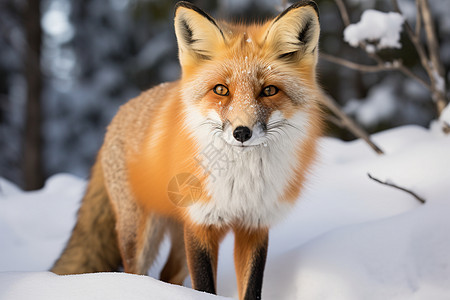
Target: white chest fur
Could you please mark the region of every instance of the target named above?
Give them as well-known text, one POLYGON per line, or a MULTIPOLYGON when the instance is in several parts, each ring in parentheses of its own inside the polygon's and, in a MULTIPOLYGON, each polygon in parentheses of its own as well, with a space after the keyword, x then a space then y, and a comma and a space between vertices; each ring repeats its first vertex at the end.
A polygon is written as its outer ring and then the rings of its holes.
POLYGON ((300 131, 292 129, 292 132, 286 132, 287 136, 280 136, 276 139, 254 147, 247 148, 242 151, 229 145, 219 138, 204 147, 213 147, 219 150, 222 156, 221 163, 218 167, 203 165, 204 170, 210 173, 206 189, 211 199, 208 203, 198 202, 189 207, 189 216, 196 224, 213 225, 219 225, 239 224, 249 228, 264 227, 269 227, 283 218, 291 208, 293 204, 281 199, 286 187, 292 178, 299 163, 297 153, 304 136, 300 131))

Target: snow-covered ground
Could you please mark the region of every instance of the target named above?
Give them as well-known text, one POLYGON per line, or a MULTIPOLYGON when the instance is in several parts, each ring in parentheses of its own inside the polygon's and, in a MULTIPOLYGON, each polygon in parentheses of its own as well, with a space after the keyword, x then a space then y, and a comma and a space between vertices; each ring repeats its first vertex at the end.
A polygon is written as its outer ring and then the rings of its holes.
MULTIPOLYGON (((306 190, 291 215, 271 231, 267 264, 264 281, 263 299, 356 299, 450 299, 450 137, 415 126, 405 126, 374 135, 374 139, 385 151, 387 155, 377 156, 361 141, 345 143, 332 138, 322 138, 321 143, 322 156, 306 190), (424 205, 405 192, 376 183, 368 178, 367 173, 384 181, 389 181, 413 191, 427 200, 424 205)), ((49 179, 44 189, 34 192, 23 192, 4 180, 0 182, 0 299, 209 299, 215 297, 186 288, 166 284, 149 277, 118 273, 108 273, 67 276, 57 276, 46 271, 57 257, 65 242, 75 221, 75 213, 86 182, 70 175, 60 174, 49 179)), ((233 238, 230 234, 222 244, 219 261, 218 294, 237 298, 232 255, 233 238)), ((156 264, 150 271, 150 275, 156 276, 167 255, 167 243, 156 264)))

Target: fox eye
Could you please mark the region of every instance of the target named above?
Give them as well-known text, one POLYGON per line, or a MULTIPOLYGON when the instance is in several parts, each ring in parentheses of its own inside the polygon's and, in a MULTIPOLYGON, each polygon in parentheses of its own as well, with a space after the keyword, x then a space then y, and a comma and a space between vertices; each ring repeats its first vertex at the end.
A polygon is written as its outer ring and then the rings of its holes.
POLYGON ((262 89, 261 95, 265 97, 269 97, 274 95, 278 93, 279 89, 275 86, 273 85, 269 85, 262 89))
POLYGON ((228 88, 221 84, 217 84, 213 89, 214 93, 221 96, 227 96, 229 95, 229 91, 228 88))

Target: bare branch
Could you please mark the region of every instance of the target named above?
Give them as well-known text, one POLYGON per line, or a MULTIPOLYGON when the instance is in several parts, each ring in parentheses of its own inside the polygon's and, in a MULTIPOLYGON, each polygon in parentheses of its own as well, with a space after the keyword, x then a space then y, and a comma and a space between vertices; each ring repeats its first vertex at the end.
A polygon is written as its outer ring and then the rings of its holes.
POLYGON ((430 91, 432 90, 432 86, 424 80, 418 76, 409 69, 402 64, 401 63, 398 67, 398 70, 402 72, 405 75, 415 80, 421 84, 424 87, 430 91))
POLYGON ((337 5, 342 18, 343 22, 346 27, 350 25, 351 24, 350 20, 345 4, 343 0, 335 0, 336 4, 337 5))
MULTIPOLYGON (((415 34, 415 33, 407 20, 405 20, 404 23, 405 30, 407 34, 414 46, 416 50, 420 60, 422 66, 426 71, 431 83, 431 90, 432 98, 435 103, 437 108, 438 116, 440 116, 441 112, 445 108, 447 101, 445 95, 445 91, 440 91, 438 88, 436 74, 439 74, 434 66, 434 64, 427 55, 425 50, 423 46, 420 41, 420 36, 415 34)), ((424 2, 421 2, 417 7, 418 9, 417 14, 421 14, 425 24, 426 22, 432 23, 431 15, 429 7, 424 9, 424 2), (427 20, 425 20, 425 15, 428 15, 427 20)), ((391 0, 392 4, 394 8, 398 13, 402 14, 398 4, 398 0, 391 0)), ((434 28, 430 30, 430 25, 425 25, 425 28, 429 27, 430 33, 432 35, 434 35, 434 28)), ((435 47, 439 48, 436 41, 436 45, 430 47, 435 47)), ((427 32, 427 39, 428 37, 428 30, 427 32)), ((415 0, 418 1, 424 1, 422 0, 415 0)))
MULTIPOLYGON (((420 37, 416 36, 412 28, 407 20, 404 20, 404 25, 406 33, 410 39, 416 49, 418 55, 422 65, 425 69, 427 72, 430 71, 430 67, 428 58, 424 49, 421 43, 420 42, 420 37)), ((401 10, 400 10, 398 5, 397 0, 392 0, 393 5, 395 9, 398 13, 402 14, 401 10)))
POLYGON ((345 128, 345 126, 341 119, 330 114, 327 114, 326 116, 326 120, 330 122, 336 126, 340 128, 346 129, 345 128))
POLYGON ((425 204, 426 200, 419 196, 415 193, 403 187, 401 187, 395 184, 384 181, 381 181, 381 180, 374 177, 369 173, 367 173, 368 177, 373 180, 381 184, 389 186, 403 191, 408 193, 414 197, 423 204, 425 204))
POLYGON ((438 111, 439 116, 447 104, 447 100, 445 98, 445 88, 439 87, 439 83, 435 82, 439 79, 436 78, 437 75, 443 78, 444 71, 443 73, 442 65, 439 54, 439 45, 436 37, 436 33, 433 22, 428 1, 429 0, 416 0, 420 3, 422 16, 424 24, 424 27, 426 34, 428 50, 432 67, 432 73, 430 77, 432 81, 435 95, 435 100, 437 105, 438 111))
POLYGON ((416 20, 415 35, 419 37, 420 37, 421 29, 421 19, 420 6, 420 2, 418 1, 416 1, 416 20))
POLYGON ((364 72, 377 72, 382 71, 391 70, 394 68, 393 67, 381 65, 377 64, 378 65, 366 65, 355 63, 354 62, 331 55, 322 52, 321 54, 320 52, 320 58, 330 62, 338 64, 346 67, 352 69, 364 72))
POLYGON ((381 62, 376 65, 368 65, 360 64, 353 62, 328 54, 322 52, 320 55, 320 58, 330 62, 338 64, 351 69, 357 70, 363 72, 375 72, 386 71, 397 70, 403 73, 407 76, 415 80, 421 84, 429 90, 431 90, 431 86, 421 78, 419 77, 407 68, 398 60, 391 63, 385 62, 381 62))
POLYGON ((443 73, 442 66, 439 54, 439 45, 436 37, 436 33, 433 22, 428 1, 426 0, 418 0, 421 4, 421 9, 427 41, 430 58, 434 68, 438 71, 438 72, 442 77, 443 73))
POLYGON ((378 154, 384 154, 384 152, 371 140, 369 135, 355 122, 348 116, 344 113, 333 98, 329 95, 323 94, 323 97, 321 97, 322 103, 334 114, 335 114, 340 121, 341 126, 346 128, 357 137, 363 140, 378 154))

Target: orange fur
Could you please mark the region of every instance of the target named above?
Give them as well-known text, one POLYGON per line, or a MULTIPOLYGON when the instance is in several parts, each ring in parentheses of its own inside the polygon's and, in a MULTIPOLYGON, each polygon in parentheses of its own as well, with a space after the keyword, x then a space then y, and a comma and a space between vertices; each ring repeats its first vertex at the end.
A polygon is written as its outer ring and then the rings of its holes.
POLYGON ((137 149, 132 149, 128 151, 126 159, 130 185, 139 204, 147 211, 152 211, 182 220, 182 210, 170 201, 167 192, 168 184, 173 177, 181 173, 202 174, 195 160, 197 151, 195 143, 189 135, 183 128, 183 110, 179 92, 181 85, 179 81, 170 85, 170 94, 163 98, 156 99, 152 104, 158 113, 150 116, 152 122, 148 122, 148 128, 141 128, 145 135, 144 139, 137 149))

